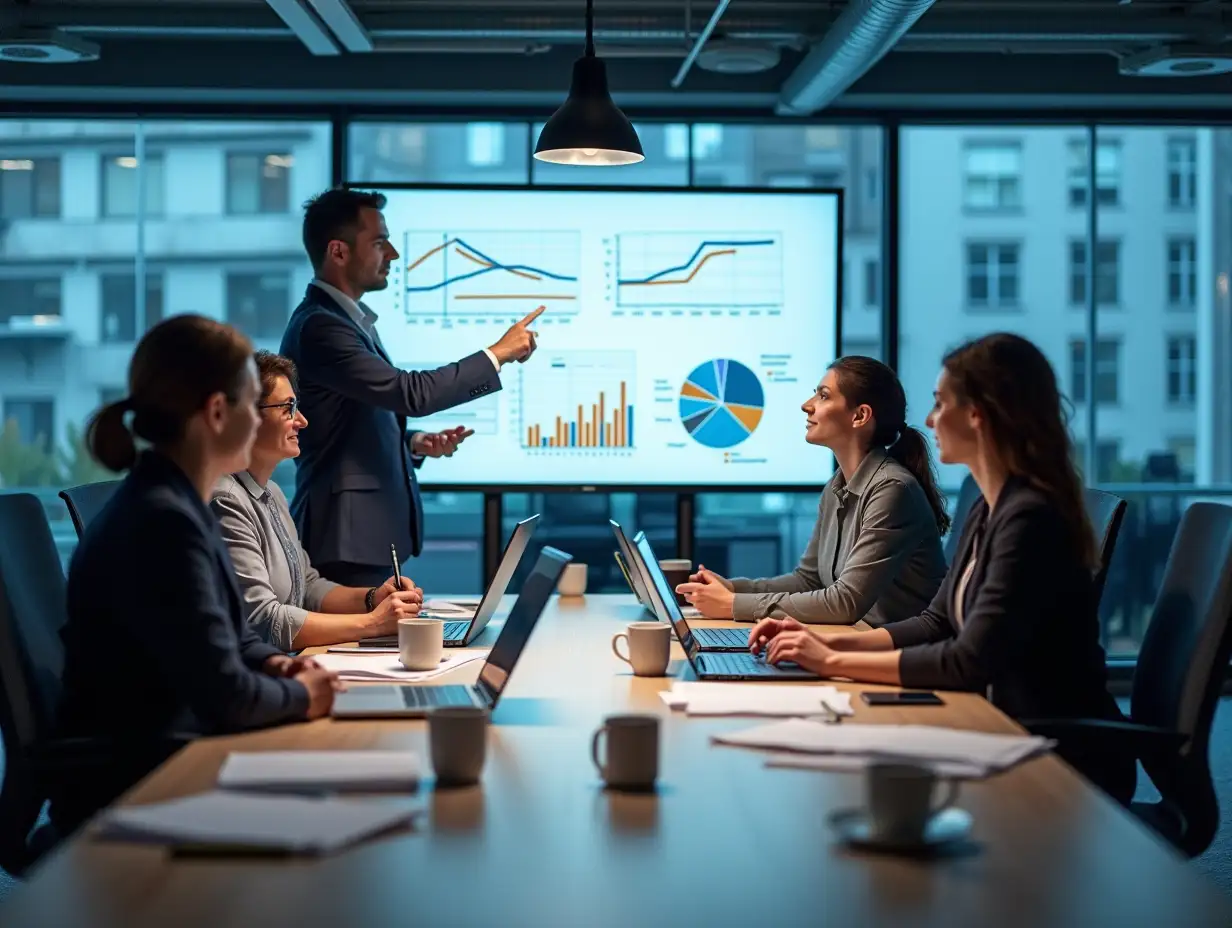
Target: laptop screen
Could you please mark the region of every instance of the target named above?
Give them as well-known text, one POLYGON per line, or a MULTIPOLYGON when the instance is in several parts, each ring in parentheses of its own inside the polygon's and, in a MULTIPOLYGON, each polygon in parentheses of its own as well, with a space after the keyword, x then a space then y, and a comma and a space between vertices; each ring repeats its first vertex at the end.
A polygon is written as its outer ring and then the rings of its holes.
POLYGON ((534 568, 527 578, 479 675, 478 686, 490 706, 494 707, 540 616, 555 589, 566 564, 572 559, 570 555, 546 545, 541 551, 534 568))
POLYGON ((690 659, 697 648, 696 642, 675 598, 675 594, 658 565, 657 559, 644 532, 639 532, 634 540, 643 576, 649 578, 652 608, 658 618, 673 625, 682 646, 690 659))
POLYGON ((491 582, 488 586, 478 607, 471 627, 468 632, 468 641, 474 640, 483 630, 496 611, 521 560, 527 546, 537 526, 540 516, 536 514, 518 523, 508 542, 504 553, 491 582))
POLYGON ((609 520, 617 540, 620 551, 626 566, 628 579, 636 598, 645 607, 650 608, 644 573, 638 566, 638 558, 620 524, 614 520, 609 520))

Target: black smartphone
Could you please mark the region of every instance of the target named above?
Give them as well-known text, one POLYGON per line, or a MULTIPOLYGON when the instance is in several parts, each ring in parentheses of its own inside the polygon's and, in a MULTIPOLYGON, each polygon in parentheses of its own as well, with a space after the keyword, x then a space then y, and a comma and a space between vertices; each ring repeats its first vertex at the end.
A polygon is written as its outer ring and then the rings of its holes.
POLYGON ((865 691, 860 694, 864 702, 870 706, 894 706, 943 705, 943 701, 936 693, 929 691, 865 691))

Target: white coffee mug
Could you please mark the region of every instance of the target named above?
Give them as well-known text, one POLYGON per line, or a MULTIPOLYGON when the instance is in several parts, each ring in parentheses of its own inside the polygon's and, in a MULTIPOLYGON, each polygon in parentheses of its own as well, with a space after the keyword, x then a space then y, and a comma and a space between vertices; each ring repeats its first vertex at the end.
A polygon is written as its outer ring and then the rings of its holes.
POLYGON ((400 661, 408 670, 417 671, 433 670, 439 668, 443 655, 443 632, 444 622, 438 619, 416 618, 403 618, 398 621, 398 640, 400 661))
POLYGON ((612 649, 617 657, 631 666, 635 675, 642 676, 662 676, 666 673, 670 660, 671 627, 665 623, 653 622, 636 622, 628 625, 626 632, 615 635, 612 640, 612 649), (626 643, 629 651, 628 655, 622 654, 617 643, 623 639, 626 643))
POLYGON ((563 596, 582 596, 586 593, 588 574, 587 564, 574 562, 566 565, 558 582, 558 592, 563 596))
POLYGON ((958 782, 941 780, 932 769, 921 765, 906 763, 873 763, 867 770, 867 795, 872 835, 875 839, 897 842, 912 842, 920 840, 930 819, 936 814, 952 805, 958 794, 958 782), (938 782, 946 784, 946 791, 941 801, 934 805, 933 796, 938 782))
POLYGON ((620 715, 608 717, 592 738, 592 759, 606 784, 614 789, 653 789, 658 773, 659 737, 659 717, 651 715, 620 715), (602 761, 600 757, 600 741, 605 742, 602 761))
POLYGON ((447 706, 433 709, 428 715, 428 722, 431 762, 439 784, 468 785, 478 781, 485 762, 489 714, 487 710, 476 706, 447 706))

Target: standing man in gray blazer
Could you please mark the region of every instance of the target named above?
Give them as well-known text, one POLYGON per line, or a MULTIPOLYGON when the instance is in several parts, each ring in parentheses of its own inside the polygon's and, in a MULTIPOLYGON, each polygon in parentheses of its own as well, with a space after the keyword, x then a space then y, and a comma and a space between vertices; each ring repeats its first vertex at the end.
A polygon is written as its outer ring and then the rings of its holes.
POLYGON ((499 370, 504 363, 527 360, 535 349, 535 334, 529 327, 543 307, 511 327, 496 343, 435 371, 403 371, 392 364, 375 329, 376 315, 360 301, 365 293, 386 288, 391 262, 398 259, 383 216, 384 195, 336 187, 307 202, 303 226, 304 245, 316 274, 303 300, 291 316, 280 350, 299 371, 299 405, 314 427, 303 432, 291 510, 305 549, 324 577, 347 586, 378 587, 390 573, 390 545, 395 543, 400 557, 417 556, 423 547, 423 511, 415 471, 426 457, 449 457, 471 432, 459 428, 437 433, 406 432, 407 418, 427 416, 500 390, 499 370))

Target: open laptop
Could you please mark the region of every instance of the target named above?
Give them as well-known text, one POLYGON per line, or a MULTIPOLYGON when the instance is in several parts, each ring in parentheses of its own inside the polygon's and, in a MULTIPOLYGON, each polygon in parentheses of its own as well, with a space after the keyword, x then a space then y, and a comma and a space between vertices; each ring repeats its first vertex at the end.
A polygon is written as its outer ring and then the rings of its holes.
POLYGON ((417 685, 374 685, 354 686, 336 695, 332 715, 338 719, 358 718, 416 717, 442 706, 475 706, 494 710, 513 670, 565 567, 573 559, 570 555, 551 547, 544 546, 481 670, 476 684, 435 686, 417 685))
MULTIPOLYGON (((444 647, 463 647, 468 645, 480 635, 498 608, 517 567, 537 526, 540 516, 536 514, 518 523, 511 535, 497 569, 473 615, 469 618, 444 622, 444 647)), ((359 648, 398 648, 397 635, 365 639, 359 642, 359 648)), ((439 617, 430 606, 421 609, 421 617, 439 617)))
MULTIPOLYGON (((637 556, 621 525, 614 520, 608 519, 616 537, 619 548, 616 559, 628 585, 639 603, 645 610, 653 613, 654 609, 649 599, 646 586, 647 581, 637 567, 637 556)), ((686 618, 704 618, 703 614, 694 606, 682 606, 681 611, 686 618)))
POLYGON ((704 652, 696 636, 701 632, 714 629, 691 629, 682 614, 664 575, 659 569, 653 551, 642 531, 633 540, 641 562, 648 567, 649 589, 656 614, 663 621, 673 625, 687 658, 699 680, 819 680, 818 675, 789 662, 774 665, 766 662, 763 657, 750 654, 747 645, 747 632, 745 648, 738 652, 704 652))

